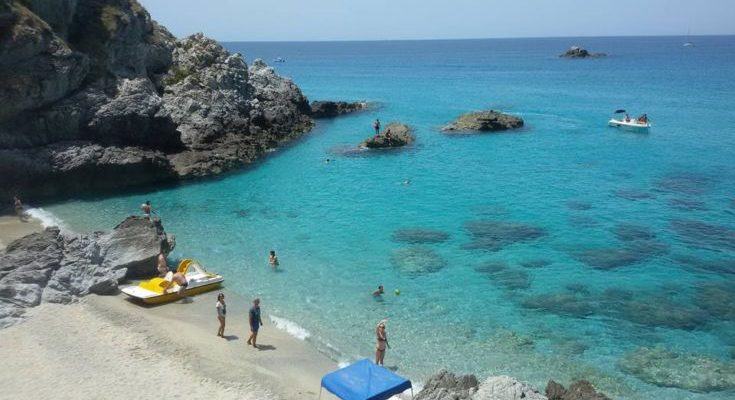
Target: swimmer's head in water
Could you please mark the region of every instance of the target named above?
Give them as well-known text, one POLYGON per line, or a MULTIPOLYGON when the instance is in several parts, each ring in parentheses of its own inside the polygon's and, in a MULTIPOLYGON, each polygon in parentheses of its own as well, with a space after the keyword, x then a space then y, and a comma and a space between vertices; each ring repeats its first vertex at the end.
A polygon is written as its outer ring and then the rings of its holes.
POLYGON ((270 250, 270 254, 271 256, 275 256, 275 254, 276 254, 274 250, 270 250))
POLYGON ((150 200, 146 200, 145 204, 148 205, 152 204, 151 203, 150 200))

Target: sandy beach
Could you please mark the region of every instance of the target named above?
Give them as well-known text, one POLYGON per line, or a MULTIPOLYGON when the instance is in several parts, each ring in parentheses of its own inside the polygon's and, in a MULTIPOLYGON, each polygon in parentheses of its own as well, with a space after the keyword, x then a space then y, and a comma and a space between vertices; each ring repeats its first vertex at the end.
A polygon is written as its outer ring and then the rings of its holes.
MULTIPOLYGON (((133 303, 123 296, 89 296, 71 305, 44 304, 30 310, 25 321, 0 331, 0 357, 3 361, 3 372, 0 376, 0 385, 6 398, 105 399, 135 398, 139 399, 182 398, 248 399, 310 399, 318 397, 321 375, 336 368, 336 364, 306 343, 275 328, 268 317, 267 298, 263 304, 265 326, 261 330, 258 350, 246 345, 247 331, 246 325, 248 302, 227 292, 228 316, 225 340, 216 336, 217 323, 214 309, 217 291, 169 304, 149 307, 133 303)), ((332 398, 325 392, 322 398, 332 398)))
POLYGON ((4 249, 7 245, 13 241, 29 234, 43 230, 40 220, 30 217, 23 221, 22 221, 15 215, 0 215, 0 249, 4 249))

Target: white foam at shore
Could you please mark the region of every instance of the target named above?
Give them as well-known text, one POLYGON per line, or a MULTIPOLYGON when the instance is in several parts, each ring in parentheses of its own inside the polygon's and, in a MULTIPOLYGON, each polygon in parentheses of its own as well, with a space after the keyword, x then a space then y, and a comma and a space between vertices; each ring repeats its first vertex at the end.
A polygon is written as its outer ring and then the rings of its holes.
POLYGON ((271 315, 270 314, 270 319, 277 328, 286 332, 292 336, 300 340, 304 340, 311 336, 311 334, 308 330, 289 320, 271 315))
POLYGON ((68 228, 62 220, 52 213, 42 208, 30 208, 24 211, 33 218, 39 220, 41 224, 45 228, 56 226, 63 231, 68 231, 68 228))

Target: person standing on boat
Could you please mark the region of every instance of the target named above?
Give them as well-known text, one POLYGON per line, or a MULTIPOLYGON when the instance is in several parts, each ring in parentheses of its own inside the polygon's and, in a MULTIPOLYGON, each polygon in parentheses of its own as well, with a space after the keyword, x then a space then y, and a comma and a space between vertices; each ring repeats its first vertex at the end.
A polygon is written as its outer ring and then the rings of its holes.
POLYGON ((253 299, 253 305, 249 311, 249 323, 251 331, 250 337, 248 339, 247 344, 257 348, 256 340, 259 329, 263 324, 261 317, 260 302, 260 298, 253 299))
POLYGON ((224 297, 225 297, 223 293, 219 293, 217 297, 216 309, 217 311, 217 317, 220 324, 217 334, 217 336, 224 338, 225 321, 226 313, 226 305, 224 297))
POLYGON ((624 120, 626 123, 631 121, 630 120, 629 114, 626 113, 624 119, 624 120))
POLYGON ((377 339, 376 349, 375 364, 379 365, 383 365, 385 353, 388 346, 387 335, 385 330, 386 326, 385 324, 386 320, 381 320, 376 328, 376 341, 377 339))
POLYGON ((375 134, 376 136, 379 135, 381 125, 379 119, 376 118, 376 119, 373 124, 373 127, 375 131, 375 134))

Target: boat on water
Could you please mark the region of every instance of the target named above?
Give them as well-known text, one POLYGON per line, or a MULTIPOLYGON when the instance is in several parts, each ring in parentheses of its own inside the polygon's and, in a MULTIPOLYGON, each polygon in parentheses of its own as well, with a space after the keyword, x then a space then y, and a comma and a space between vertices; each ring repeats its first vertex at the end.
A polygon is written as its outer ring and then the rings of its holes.
POLYGON ((617 110, 614 114, 624 114, 624 116, 619 119, 614 117, 609 120, 608 124, 610 127, 614 127, 634 131, 647 131, 651 128, 651 124, 646 113, 637 118, 630 118, 625 110, 617 110))
POLYGON ((285 58, 279 57, 278 57, 273 60, 274 63, 282 63, 286 62, 285 58))
MULTIPOLYGON (((130 297, 148 304, 158 304, 176 300, 181 298, 181 286, 177 283, 171 280, 172 273, 168 273, 166 278, 157 277, 141 282, 137 285, 130 285, 121 288, 121 291, 130 297)), ((180 262, 176 272, 183 274, 186 279, 187 283, 183 294, 188 296, 203 293, 220 287, 224 279, 221 275, 208 272, 197 262, 191 259, 185 259, 180 262)))

